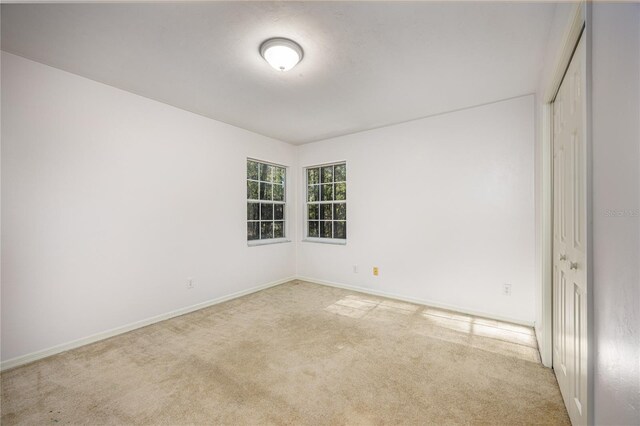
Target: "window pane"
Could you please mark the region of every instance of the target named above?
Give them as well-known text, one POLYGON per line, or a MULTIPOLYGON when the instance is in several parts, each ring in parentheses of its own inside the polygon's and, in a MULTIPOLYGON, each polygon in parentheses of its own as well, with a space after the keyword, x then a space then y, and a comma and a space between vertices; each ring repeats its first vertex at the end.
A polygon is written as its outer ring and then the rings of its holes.
POLYGON ((276 201, 284 201, 284 186, 279 184, 273 184, 273 200, 276 201))
POLYGON ((259 210, 260 206, 259 203, 247 203, 247 219, 250 220, 259 220, 260 208, 259 210))
POLYGON ((318 201, 319 201, 319 185, 312 185, 308 186, 308 194, 307 201, 311 202, 318 201))
POLYGON ((319 171, 318 167, 313 169, 308 169, 307 172, 307 184, 309 185, 314 184, 318 184, 319 182, 319 171))
POLYGON ((284 238, 284 222, 280 221, 276 222, 274 222, 273 229, 273 234, 274 238, 284 238))
POLYGON ((333 199, 333 184, 322 184, 322 201, 332 201, 333 199))
POLYGON ((319 222, 315 221, 309 221, 308 224, 308 237, 319 237, 319 222))
POLYGON ((336 184, 335 185, 335 200, 346 200, 346 183, 338 183, 336 184))
POLYGON ((275 205, 268 203, 265 203, 261 204, 261 215, 260 219, 264 221, 265 220, 273 220, 273 206, 275 205))
POLYGON ((254 161, 248 160, 247 163, 247 178, 249 179, 258 180, 258 172, 259 168, 258 163, 254 161))
MULTIPOLYGON (((286 197, 286 167, 272 165, 253 160, 247 160, 247 196, 248 200, 247 207, 247 240, 266 239, 279 238, 284 237, 285 231, 285 206, 284 202, 286 197), (278 204, 273 203, 274 197, 278 204)), ((319 188, 316 195, 319 196, 319 188)))
POLYGON ((308 219, 311 220, 315 220, 319 219, 319 205, 317 204, 309 204, 308 207, 308 219))
POLYGON ((260 200, 272 200, 272 187, 273 185, 269 183, 261 182, 260 185, 260 200))
POLYGON ((284 204, 274 204, 274 220, 283 220, 284 218, 284 204))
POLYGON ((346 221, 347 217, 346 198, 346 163, 340 163, 306 169, 307 177, 307 226, 306 233, 308 237, 346 239, 346 221))
POLYGON ((337 182, 341 182, 346 181, 346 166, 345 164, 341 164, 339 165, 335 165, 334 168, 334 181, 337 182))
POLYGON ((331 238, 332 236, 332 222, 330 221, 321 221, 320 224, 320 236, 323 238, 331 238))
POLYGON ((274 166, 273 167, 273 182, 282 185, 286 184, 285 183, 285 177, 286 175, 285 168, 274 166))
POLYGON ((327 167, 322 167, 322 173, 321 171, 322 177, 322 183, 328 183, 333 182, 333 166, 325 166, 327 167))
POLYGON ((247 225, 247 239, 250 240, 255 240, 259 239, 259 222, 248 222, 247 225))
POLYGON ((273 238, 273 222, 261 222, 261 234, 260 239, 268 239, 273 238))
POLYGON ((259 199, 258 196, 258 192, 259 186, 258 182, 254 181, 247 181, 247 198, 250 199, 255 199, 255 200, 259 199))
POLYGON ((323 220, 331 220, 332 218, 332 204, 321 204, 320 207, 320 219, 323 220))
POLYGON ((337 221, 332 223, 334 223, 334 238, 345 239, 346 239, 346 222, 342 221, 337 221))
POLYGON ((273 167, 271 165, 260 163, 260 179, 261 181, 270 182, 272 181, 272 171, 273 167))

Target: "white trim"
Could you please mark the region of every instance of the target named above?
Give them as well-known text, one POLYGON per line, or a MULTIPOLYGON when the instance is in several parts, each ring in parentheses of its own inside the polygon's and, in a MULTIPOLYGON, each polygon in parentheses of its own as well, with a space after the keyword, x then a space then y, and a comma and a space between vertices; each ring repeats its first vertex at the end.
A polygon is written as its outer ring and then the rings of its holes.
POLYGON ((591 55, 592 37, 591 29, 593 4, 584 4, 583 9, 584 24, 585 50, 585 64, 586 81, 585 96, 586 106, 585 129, 586 153, 587 158, 585 171, 586 175, 586 257, 587 317, 587 402, 586 424, 594 423, 595 411, 595 335, 594 320, 595 316, 594 303, 595 295, 593 277, 594 279, 593 268, 594 263, 593 240, 593 151, 592 128, 592 59, 591 55))
POLYGON ((445 309, 480 317, 517 324, 533 328, 533 322, 516 319, 497 315, 481 311, 474 310, 461 307, 428 300, 404 296, 388 292, 355 286, 307 277, 297 276, 296 280, 332 287, 344 289, 366 294, 383 297, 416 304, 437 308, 445 309))
POLYGON ((552 298, 553 284, 552 280, 553 266, 552 250, 553 244, 553 195, 552 188, 553 182, 552 171, 552 160, 553 154, 551 138, 553 129, 552 124, 552 104, 546 100, 542 112, 542 130, 543 138, 542 142, 541 163, 542 170, 541 175, 542 182, 541 211, 542 231, 541 246, 541 283, 542 315, 543 321, 541 327, 536 327, 536 335, 542 362, 544 366, 551 368, 552 364, 553 333, 552 298))
POLYGON ((583 0, 574 4, 572 14, 572 20, 570 24, 565 30, 562 48, 559 52, 555 62, 556 68, 552 79, 549 84, 545 89, 544 99, 546 103, 552 103, 555 98, 567 70, 583 29, 585 22, 585 10, 586 4, 583 0))
MULTIPOLYGON (((344 163, 346 164, 347 160, 346 159, 344 160, 333 161, 317 164, 311 164, 304 166, 302 166, 303 170, 306 171, 306 169, 315 168, 333 165, 338 165, 344 163)), ((305 174, 305 182, 307 182, 306 178, 307 178, 305 174)), ((314 142, 309 142, 312 143, 314 142)))
POLYGON ((457 306, 415 298, 403 296, 391 293, 306 277, 297 276, 283 279, 247 289, 214 299, 189 306, 108 330, 75 340, 0 362, 0 371, 4 371, 54 355, 109 338, 156 323, 202 309, 295 280, 304 281, 316 284, 349 290, 362 293, 433 307, 451 310, 471 315, 532 327, 533 323, 512 318, 504 317, 485 312, 468 309, 457 306))
MULTIPOLYGON (((535 324, 535 321, 534 324, 534 331, 535 337, 537 342, 540 342, 542 337, 540 334, 540 330, 539 329, 535 324)), ((540 347, 538 343, 538 351, 541 357, 541 363, 546 367, 550 368, 552 366, 544 364, 544 360, 542 358, 542 353, 540 347)))
POLYGON ((269 165, 287 169, 290 167, 279 163, 278 163, 266 160, 261 160, 253 157, 247 156, 246 159, 247 161, 251 161, 255 162, 262 163, 269 165))
POLYGON ((162 321, 179 316, 234 299, 269 288, 294 280, 295 276, 268 283, 199 303, 145 319, 128 324, 55 346, 10 359, 0 363, 0 371, 3 371, 73 349, 118 335, 162 321))
POLYGON ((273 239, 255 240, 250 240, 247 242, 247 246, 250 247, 260 246, 274 244, 288 243, 292 241, 291 240, 287 238, 271 238, 273 239))
POLYGON ((348 240, 344 239, 322 238, 311 237, 307 237, 301 240, 303 242, 320 243, 324 244, 341 245, 346 245, 348 240))

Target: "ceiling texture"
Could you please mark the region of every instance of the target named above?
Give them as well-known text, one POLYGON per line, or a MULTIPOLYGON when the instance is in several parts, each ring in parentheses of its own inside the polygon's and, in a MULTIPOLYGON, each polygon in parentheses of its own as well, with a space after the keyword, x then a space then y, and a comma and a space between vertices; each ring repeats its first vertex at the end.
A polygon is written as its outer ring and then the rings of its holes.
POLYGON ((365 2, 199 2, 187 3, 2 4, 1 9, 1 33, 3 50, 196 113, 293 144, 301 144, 527 94, 534 93, 556 4, 551 3, 365 2), (283 74, 271 68, 258 54, 259 44, 269 37, 289 37, 303 46, 305 57, 294 69, 283 74))

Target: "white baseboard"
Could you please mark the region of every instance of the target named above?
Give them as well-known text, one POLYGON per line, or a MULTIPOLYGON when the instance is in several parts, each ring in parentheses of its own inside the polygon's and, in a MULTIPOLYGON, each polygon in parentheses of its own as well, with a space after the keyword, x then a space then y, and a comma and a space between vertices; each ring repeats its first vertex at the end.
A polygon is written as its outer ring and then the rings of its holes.
POLYGON ((551 353, 546 351, 545 342, 541 333, 542 333, 537 324, 535 324, 534 329, 540 355, 542 364, 546 367, 551 368, 552 364, 551 353))
POLYGON ((210 300, 182 308, 92 335, 4 361, 0 362, 0 372, 79 347, 115 336, 162 321, 192 312, 269 288, 294 280, 298 280, 333 287, 340 288, 362 293, 438 308, 446 309, 468 314, 533 327, 532 323, 526 321, 494 315, 486 312, 472 310, 457 306, 404 296, 377 290, 327 281, 308 277, 296 276, 298 277, 290 277, 210 300))
POLYGON ((289 277, 284 279, 279 280, 251 288, 214 299, 199 303, 172 311, 102 332, 35 352, 13 358, 0 363, 0 372, 63 352, 134 330, 140 328, 165 320, 205 308, 214 305, 250 294, 297 279, 294 277, 289 277))
POLYGON ((469 309, 462 307, 421 299, 399 295, 378 290, 349 285, 338 283, 307 277, 297 276, 296 279, 302 281, 333 287, 340 288, 362 293, 394 299, 411 303, 449 310, 480 317, 517 324, 529 327, 533 327, 533 322, 495 315, 491 313, 469 309))

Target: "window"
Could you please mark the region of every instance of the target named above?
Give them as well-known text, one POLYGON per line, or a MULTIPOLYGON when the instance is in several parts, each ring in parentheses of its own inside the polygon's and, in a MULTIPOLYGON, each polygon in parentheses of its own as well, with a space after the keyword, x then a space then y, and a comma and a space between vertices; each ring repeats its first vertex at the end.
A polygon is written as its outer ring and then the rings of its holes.
POLYGON ((346 228, 346 216, 347 212, 346 195, 346 162, 306 168, 307 187, 306 218, 306 239, 327 239, 336 241, 346 240, 347 233, 346 228))
POLYGON ((247 164, 247 241, 285 239, 285 203, 286 167, 248 159, 247 164))

